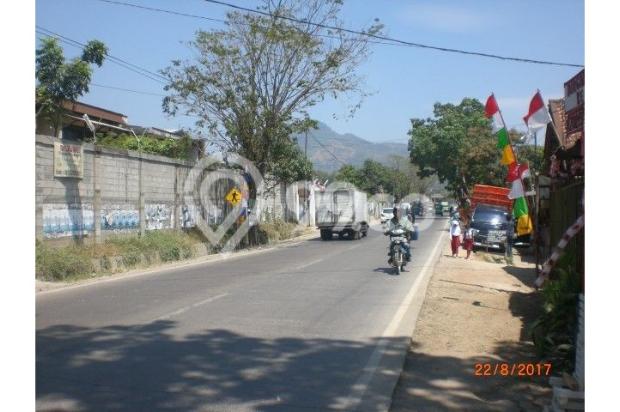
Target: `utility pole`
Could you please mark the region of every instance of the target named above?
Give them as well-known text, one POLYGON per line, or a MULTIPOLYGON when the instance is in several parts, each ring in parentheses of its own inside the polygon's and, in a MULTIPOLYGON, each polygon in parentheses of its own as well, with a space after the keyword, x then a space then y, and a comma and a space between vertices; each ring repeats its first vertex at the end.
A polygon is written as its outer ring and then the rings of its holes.
POLYGON ((101 206, 101 194, 98 176, 98 163, 99 151, 97 147, 96 126, 90 119, 86 113, 82 117, 87 126, 91 131, 93 135, 93 173, 92 171, 94 193, 93 200, 93 212, 94 234, 94 243, 97 244, 102 242, 101 227, 101 218, 100 214, 101 206))
MULTIPOLYGON (((307 221, 307 226, 310 227, 310 214, 309 216, 310 209, 309 211, 310 201, 309 197, 310 195, 310 187, 306 182, 304 190, 305 198, 305 213, 307 221)), ((305 134, 305 142, 304 153, 305 159, 307 162, 308 158, 307 156, 308 138, 308 132, 306 129, 305 134)))

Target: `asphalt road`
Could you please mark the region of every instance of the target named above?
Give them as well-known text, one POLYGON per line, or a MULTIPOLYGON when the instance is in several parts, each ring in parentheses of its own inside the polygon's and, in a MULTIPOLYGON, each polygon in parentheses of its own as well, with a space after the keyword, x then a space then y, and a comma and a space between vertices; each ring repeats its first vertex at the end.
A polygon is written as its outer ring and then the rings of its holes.
POLYGON ((413 260, 408 271, 396 277, 387 265, 387 238, 372 229, 368 237, 357 241, 312 239, 245 256, 39 294, 36 303, 36 393, 38 410, 217 411, 238 411, 387 410, 396 383, 423 295, 421 291, 439 252, 438 245, 445 240, 446 220, 439 219, 434 221, 413 244, 413 260))

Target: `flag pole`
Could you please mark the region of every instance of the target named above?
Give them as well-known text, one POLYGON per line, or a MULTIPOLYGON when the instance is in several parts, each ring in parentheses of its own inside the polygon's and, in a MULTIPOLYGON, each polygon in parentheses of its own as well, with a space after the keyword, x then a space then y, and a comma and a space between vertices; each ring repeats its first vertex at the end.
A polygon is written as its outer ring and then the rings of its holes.
MULTIPOLYGON (((499 108, 499 104, 497 105, 499 114, 503 124, 506 129, 506 133, 508 137, 508 141, 514 156, 515 162, 519 163, 517 161, 516 153, 515 155, 512 145, 512 144, 506 122, 505 123, 501 109, 499 108)), ((492 93, 492 95, 496 103, 497 103, 497 100, 495 98, 494 93, 492 93)))

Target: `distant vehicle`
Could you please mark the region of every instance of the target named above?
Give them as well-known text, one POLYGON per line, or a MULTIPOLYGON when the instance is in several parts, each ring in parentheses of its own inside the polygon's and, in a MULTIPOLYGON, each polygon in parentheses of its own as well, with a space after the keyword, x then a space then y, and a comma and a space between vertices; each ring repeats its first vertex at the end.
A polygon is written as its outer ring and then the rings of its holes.
POLYGON ((414 214, 418 216, 423 216, 424 214, 424 206, 422 202, 416 202, 414 205, 413 210, 414 214))
POLYGON ((441 202, 437 202, 435 205, 435 214, 438 216, 443 216, 449 214, 449 203, 445 201, 441 202))
POLYGON ((492 205, 479 203, 475 208, 470 223, 470 227, 475 230, 474 235, 474 247, 486 247, 498 250, 504 250, 507 237, 507 231, 510 224, 514 224, 510 217, 510 210, 498 205, 492 205))
POLYGON ((380 219, 381 223, 385 223, 386 222, 393 217, 393 208, 383 208, 380 215, 380 219))
POLYGON ((351 239, 359 239, 366 236, 369 228, 368 219, 367 194, 354 188, 336 188, 316 193, 317 218, 316 219, 317 225, 320 230, 322 240, 331 240, 335 232, 341 237, 347 236, 351 239))

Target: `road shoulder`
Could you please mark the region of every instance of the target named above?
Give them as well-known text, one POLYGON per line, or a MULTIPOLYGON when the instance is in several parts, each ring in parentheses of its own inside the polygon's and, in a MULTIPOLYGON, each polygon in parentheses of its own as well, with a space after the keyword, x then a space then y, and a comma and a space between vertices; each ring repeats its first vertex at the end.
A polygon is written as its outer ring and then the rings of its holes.
POLYGON ((415 330, 413 334, 403 370, 393 395, 390 411, 453 411, 472 410, 481 411, 540 410, 549 396, 548 377, 475 376, 475 364, 536 363, 534 350, 527 333, 527 325, 533 318, 539 305, 538 295, 531 286, 535 277, 533 265, 522 261, 517 257, 513 266, 485 261, 481 253, 469 260, 464 259, 462 251, 460 258, 451 258, 447 241, 439 261, 435 268, 415 330))

